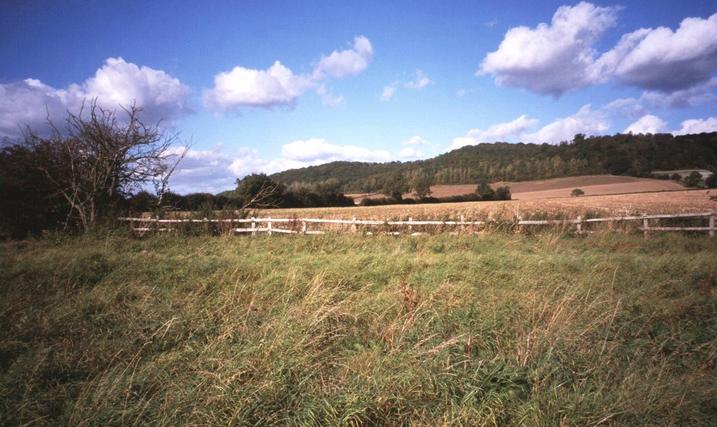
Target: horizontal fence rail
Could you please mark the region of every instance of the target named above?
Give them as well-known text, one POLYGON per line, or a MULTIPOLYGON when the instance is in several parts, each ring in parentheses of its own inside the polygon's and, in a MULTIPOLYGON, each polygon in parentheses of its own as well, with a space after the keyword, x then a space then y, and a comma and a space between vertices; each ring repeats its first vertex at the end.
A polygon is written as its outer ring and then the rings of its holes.
MULTIPOLYGON (((469 226, 472 233, 475 227, 485 227, 490 221, 466 220, 462 218, 458 220, 396 220, 330 219, 318 218, 283 218, 261 217, 222 219, 188 219, 184 218, 168 219, 133 217, 120 217, 120 221, 129 222, 132 230, 137 233, 178 231, 178 228, 171 225, 212 224, 227 226, 229 231, 239 234, 243 233, 292 234, 325 234, 328 230, 309 229, 309 225, 349 225, 351 232, 357 232, 359 226, 395 228, 407 227, 408 234, 417 235, 427 233, 414 231, 413 227, 420 229, 424 226, 459 227, 458 230, 463 231, 469 226), (278 228, 274 225, 282 225, 286 228, 278 228), (235 227, 244 224, 248 227, 235 227)), ((596 223, 640 222, 637 228, 647 236, 649 232, 672 231, 706 232, 711 236, 715 236, 715 212, 702 212, 700 213, 656 214, 595 218, 557 219, 535 220, 516 217, 510 224, 516 226, 516 231, 524 230, 526 226, 558 225, 574 227, 576 233, 585 233, 584 226, 596 223), (670 219, 707 219, 706 226, 660 226, 656 221, 670 219)), ((391 230, 376 230, 384 234, 399 235, 401 231, 391 230)), ((374 231, 366 231, 366 234, 375 234, 374 231)), ((334 231, 345 231, 342 227, 334 231)))

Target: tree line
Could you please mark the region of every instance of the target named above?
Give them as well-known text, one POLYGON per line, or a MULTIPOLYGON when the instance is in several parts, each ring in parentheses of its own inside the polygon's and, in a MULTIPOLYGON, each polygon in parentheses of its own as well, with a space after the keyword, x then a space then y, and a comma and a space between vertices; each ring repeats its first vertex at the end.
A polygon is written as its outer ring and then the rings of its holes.
POLYGON ((688 169, 699 168, 717 171, 717 132, 693 135, 649 134, 620 134, 609 136, 592 136, 576 135, 572 141, 557 145, 516 143, 485 143, 461 148, 428 160, 384 163, 338 162, 281 172, 270 176, 274 181, 290 184, 296 182, 311 183, 331 177, 342 177, 342 189, 347 192, 379 192, 397 172, 409 178, 418 175, 429 176, 433 184, 467 184, 480 182, 519 181, 594 174, 610 174, 649 177, 654 170, 688 169))

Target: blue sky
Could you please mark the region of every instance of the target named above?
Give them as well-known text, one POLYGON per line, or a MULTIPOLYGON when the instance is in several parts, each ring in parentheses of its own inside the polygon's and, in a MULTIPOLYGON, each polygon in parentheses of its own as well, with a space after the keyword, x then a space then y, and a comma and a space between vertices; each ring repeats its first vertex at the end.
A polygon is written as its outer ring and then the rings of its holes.
POLYGON ((488 1, 484 2, 290 2, 275 1, 213 2, 62 2, 4 1, 0 7, 0 135, 16 139, 23 125, 41 128, 48 110, 54 118, 91 97, 108 107, 135 101, 143 107, 148 121, 161 119, 193 146, 172 184, 180 192, 230 189, 235 179, 253 171, 271 172, 337 160, 389 161, 429 157, 463 145, 496 140, 557 143, 577 133, 606 134, 621 132, 692 132, 717 131, 717 7, 713 1, 551 2, 488 1))

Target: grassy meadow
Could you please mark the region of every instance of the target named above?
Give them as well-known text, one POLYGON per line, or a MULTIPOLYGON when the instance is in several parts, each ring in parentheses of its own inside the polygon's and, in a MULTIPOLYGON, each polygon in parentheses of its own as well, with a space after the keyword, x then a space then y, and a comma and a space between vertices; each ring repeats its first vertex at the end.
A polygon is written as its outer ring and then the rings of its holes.
POLYGON ((639 236, 603 232, 586 238, 547 234, 530 236, 496 233, 477 236, 368 237, 355 235, 224 237, 201 236, 164 236, 136 239, 120 235, 85 237, 55 237, 0 244, 0 425, 34 424, 111 425, 158 424, 241 425, 709 425, 717 420, 717 239, 703 236, 656 235, 646 240, 639 236))

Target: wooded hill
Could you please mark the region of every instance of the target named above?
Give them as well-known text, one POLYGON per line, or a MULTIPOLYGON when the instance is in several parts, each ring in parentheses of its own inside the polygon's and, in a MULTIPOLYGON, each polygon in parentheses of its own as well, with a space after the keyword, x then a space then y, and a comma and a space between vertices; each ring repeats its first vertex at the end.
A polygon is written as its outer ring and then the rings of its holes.
POLYGON ((408 179, 421 175, 431 176, 434 184, 468 184, 483 181, 520 181, 592 174, 608 174, 642 176, 649 176, 651 171, 696 168, 717 170, 717 132, 691 135, 651 134, 644 135, 620 134, 612 136, 587 137, 577 134, 572 142, 557 145, 524 143, 484 143, 473 146, 467 146, 426 160, 405 162, 371 163, 342 161, 280 172, 270 176, 274 181, 286 184, 299 183, 317 183, 333 178, 341 182, 343 190, 347 192, 369 192, 380 191, 386 179, 397 172, 404 174, 408 179))

